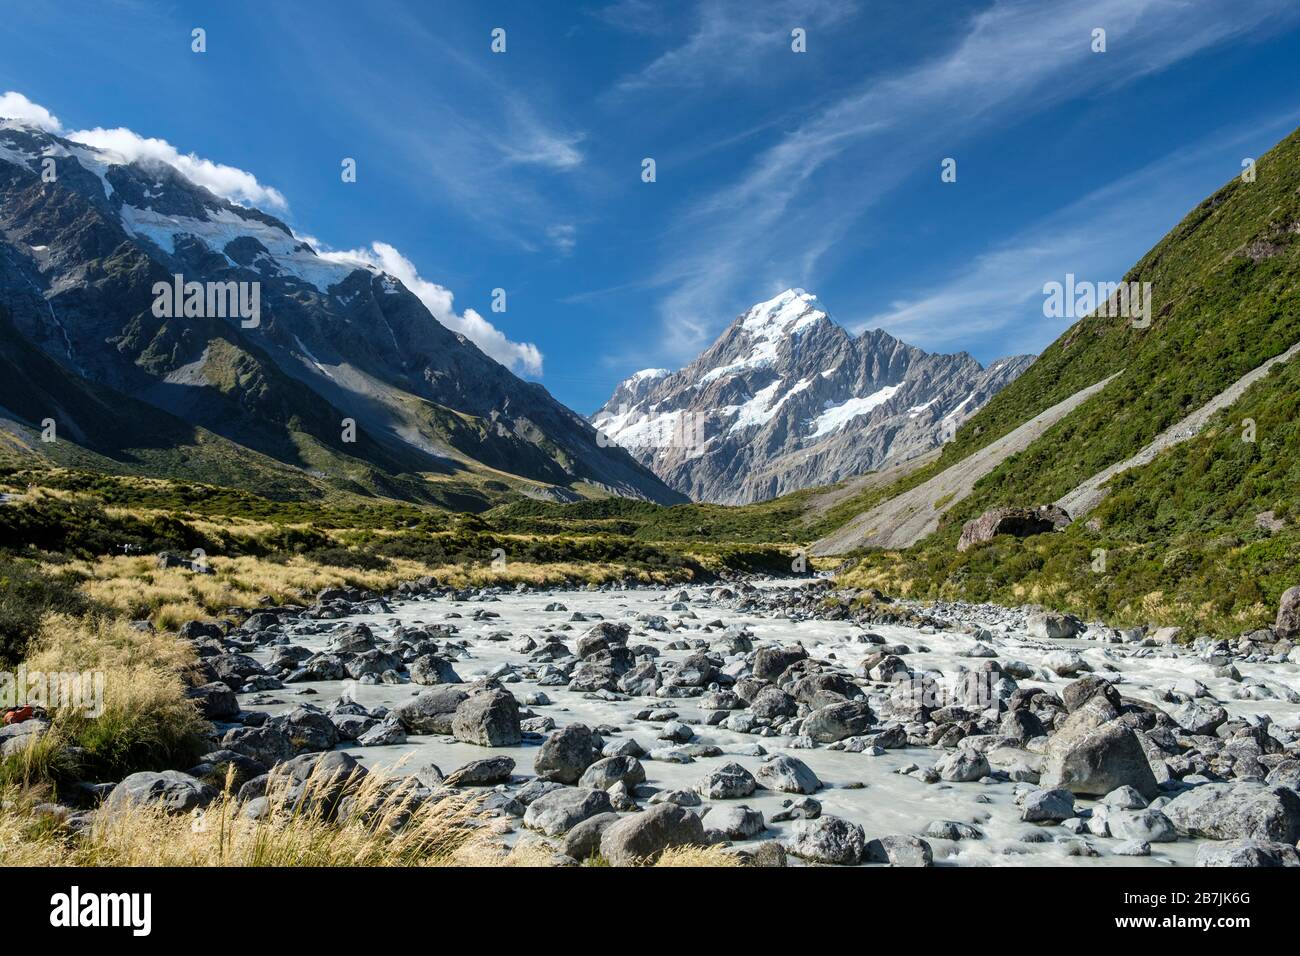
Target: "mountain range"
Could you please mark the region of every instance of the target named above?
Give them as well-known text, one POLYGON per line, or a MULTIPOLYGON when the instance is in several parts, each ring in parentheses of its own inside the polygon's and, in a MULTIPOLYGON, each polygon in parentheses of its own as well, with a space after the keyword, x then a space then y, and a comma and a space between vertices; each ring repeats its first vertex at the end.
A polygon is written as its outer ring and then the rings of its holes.
POLYGON ((164 474, 244 487, 275 496, 351 494, 402 498, 473 511, 511 494, 561 501, 611 494, 665 503, 685 500, 620 448, 600 441, 594 428, 535 383, 523 381, 462 335, 443 326, 401 281, 372 264, 318 251, 278 217, 218 197, 164 161, 126 158, 14 120, 0 120, 0 426, 0 455, 144 474, 164 474), (155 308, 159 283, 172 284, 179 275, 186 282, 256 284, 261 306, 257 321, 155 308), (43 423, 52 423, 54 441, 41 441, 43 423))
POLYGON ((948 355, 927 353, 877 329, 854 336, 832 320, 816 297, 801 289, 789 289, 739 315, 707 350, 679 372, 647 368, 624 381, 591 420, 611 442, 621 444, 670 486, 697 501, 742 505, 833 482, 915 458, 940 446, 989 399, 1028 368, 1035 356, 1018 355, 996 360, 986 368, 966 353, 948 355))

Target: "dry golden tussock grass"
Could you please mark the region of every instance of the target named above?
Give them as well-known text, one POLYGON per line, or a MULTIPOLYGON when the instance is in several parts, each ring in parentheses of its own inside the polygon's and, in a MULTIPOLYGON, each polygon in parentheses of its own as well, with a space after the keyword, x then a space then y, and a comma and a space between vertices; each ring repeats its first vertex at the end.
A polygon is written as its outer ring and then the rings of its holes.
POLYGON ((25 663, 27 674, 91 674, 82 685, 92 697, 96 689, 102 689, 102 699, 49 701, 51 728, 38 742, 0 761, 0 783, 42 787, 62 777, 118 774, 136 769, 139 764, 162 765, 193 758, 209 728, 187 696, 181 675, 195 663, 194 650, 171 634, 135 630, 123 621, 50 614, 45 617, 25 663))
POLYGON ((596 583, 632 579, 647 583, 668 583, 671 575, 638 571, 619 564, 598 565, 561 562, 542 564, 509 561, 504 567, 481 565, 426 565, 412 560, 392 559, 390 568, 381 572, 347 569, 313 563, 300 557, 281 562, 246 556, 231 558, 208 556, 211 575, 196 574, 184 568, 158 568, 155 556, 109 556, 90 561, 74 561, 65 566, 88 576, 81 588, 87 597, 130 619, 148 619, 161 629, 173 630, 188 621, 210 618, 232 607, 255 608, 264 595, 279 604, 309 602, 320 589, 345 586, 387 592, 403 581, 432 575, 444 584, 463 588, 524 583, 536 586, 558 585, 575 581, 596 583))
MULTIPOLYGON (((140 806, 111 810, 104 806, 94 812, 88 825, 77 830, 34 813, 31 800, 11 793, 0 798, 0 855, 12 866, 136 866, 473 867, 549 867, 566 862, 548 841, 523 834, 514 846, 506 846, 474 797, 456 793, 414 800, 412 789, 399 779, 374 773, 352 778, 344 784, 314 774, 299 791, 273 784, 265 811, 254 816, 232 795, 229 780, 221 795, 200 812, 181 814, 140 806)), ((681 847, 667 850, 654 865, 664 867, 730 867, 743 865, 736 855, 720 847, 681 847)))

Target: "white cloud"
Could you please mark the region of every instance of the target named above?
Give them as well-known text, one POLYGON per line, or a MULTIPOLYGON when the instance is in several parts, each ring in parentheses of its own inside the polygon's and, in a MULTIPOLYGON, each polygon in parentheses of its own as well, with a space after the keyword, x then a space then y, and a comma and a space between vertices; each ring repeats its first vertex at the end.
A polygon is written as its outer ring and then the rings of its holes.
MULTIPOLYGON (((703 87, 717 82, 762 77, 765 56, 787 53, 790 47, 792 26, 814 30, 832 26, 845 20, 856 11, 857 5, 853 0, 768 0, 767 4, 757 5, 747 0, 707 0, 698 8, 698 20, 684 43, 663 53, 638 72, 622 79, 612 91, 616 94, 671 88, 703 87)), ((634 6, 626 10, 631 25, 639 22, 640 11, 634 6)), ((615 23, 621 10, 609 12, 605 19, 615 23)), ((662 11, 656 11, 660 21, 664 19, 662 11)))
POLYGON ((539 376, 543 368, 543 355, 534 344, 513 342, 472 308, 459 314, 454 310, 454 294, 444 287, 421 278, 415 265, 394 247, 383 242, 374 242, 369 249, 358 249, 340 252, 318 252, 322 257, 334 261, 353 263, 360 262, 377 268, 393 276, 417 296, 435 318, 444 326, 463 335, 496 361, 512 369, 539 376))
MULTIPOLYGON (((233 201, 261 207, 288 208, 287 200, 277 189, 262 185, 252 173, 202 158, 193 153, 183 154, 164 139, 143 137, 128 128, 82 130, 63 134, 61 122, 47 110, 16 91, 0 94, 0 118, 16 119, 62 135, 67 139, 116 154, 128 162, 153 160, 170 165, 191 181, 233 201)), ((322 259, 357 266, 373 266, 395 277, 422 301, 439 323, 475 343, 482 351, 507 367, 540 376, 544 356, 534 344, 513 342, 473 309, 455 312, 452 291, 421 278, 414 264, 391 245, 375 241, 370 248, 347 251, 322 251, 319 243, 309 236, 299 236, 315 248, 322 259)), ((572 251, 575 227, 561 223, 551 228, 550 238, 562 252, 572 251)), ((569 162, 560 151, 552 161, 563 165, 569 162)))
POLYGON ((11 119, 30 124, 53 133, 59 133, 62 129, 62 123, 45 108, 31 101, 21 93, 10 91, 0 94, 0 118, 11 119))
POLYGON ((67 139, 116 153, 129 162, 144 160, 160 161, 174 167, 193 182, 231 201, 261 207, 270 206, 283 211, 288 205, 287 200, 278 190, 260 183, 252 173, 202 158, 193 153, 183 154, 163 139, 143 137, 128 128, 113 129, 97 128, 66 133, 67 139))
POLYGON ((145 160, 161 161, 175 168, 193 182, 231 201, 262 207, 268 206, 281 210, 287 209, 288 204, 282 193, 271 187, 262 185, 253 174, 235 167, 213 162, 191 153, 183 154, 164 139, 143 137, 128 128, 96 129, 65 132, 59 119, 47 109, 14 90, 0 94, 0 118, 15 119, 35 126, 73 141, 117 154, 126 162, 145 160))

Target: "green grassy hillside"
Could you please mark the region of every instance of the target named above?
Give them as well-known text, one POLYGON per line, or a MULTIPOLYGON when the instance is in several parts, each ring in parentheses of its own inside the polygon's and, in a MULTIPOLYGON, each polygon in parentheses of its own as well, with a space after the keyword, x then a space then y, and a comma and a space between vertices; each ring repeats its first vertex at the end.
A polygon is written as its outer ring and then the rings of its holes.
POLYGON ((850 579, 929 596, 1033 600, 1135 624, 1154 620, 1225 632, 1268 623, 1281 590, 1300 582, 1300 540, 1294 529, 1300 513, 1300 428, 1296 424, 1299 372, 1294 365, 1278 367, 1195 439, 1164 453, 1149 465, 1117 477, 1107 500, 1089 517, 1096 530, 1077 524, 1062 534, 1017 541, 1005 538, 959 555, 954 548, 962 523, 995 505, 1031 505, 1055 500, 1097 471, 1128 457, 1246 373, 1300 340, 1300 133, 1293 133, 1258 161, 1255 183, 1234 179, 1197 207, 1128 272, 1124 280, 1152 283, 1155 304, 1151 328, 1136 329, 1123 319, 1092 315, 1073 326, 1025 373, 968 422, 937 462, 894 485, 841 504, 825 523, 833 527, 877 501, 915 485, 1088 384, 1118 372, 1114 382, 979 482, 972 495, 951 509, 938 532, 905 554, 866 555, 850 579), (1281 531, 1256 527, 1256 514, 1271 510, 1283 523, 1281 531), (1242 419, 1255 420, 1255 441, 1242 441, 1242 419), (1100 550, 1106 551, 1105 571, 1093 570, 1100 550))

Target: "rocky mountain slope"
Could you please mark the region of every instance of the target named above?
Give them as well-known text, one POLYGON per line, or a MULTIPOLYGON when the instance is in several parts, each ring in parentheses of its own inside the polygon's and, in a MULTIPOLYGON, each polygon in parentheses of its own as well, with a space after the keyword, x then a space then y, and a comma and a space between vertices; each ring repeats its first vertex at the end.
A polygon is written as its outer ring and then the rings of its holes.
POLYGON ((796 288, 756 305, 735 320, 710 348, 680 372, 649 368, 623 382, 591 421, 612 441, 622 445, 671 486, 696 500, 734 504, 750 503, 816 485, 823 485, 919 456, 947 440, 961 424, 1031 364, 1034 356, 1014 356, 993 362, 986 370, 968 354, 932 355, 874 329, 855 337, 836 324, 813 295, 796 288))
POLYGON ((164 162, 126 159, 17 122, 0 120, 0 308, 5 314, 6 351, 23 373, 0 380, 0 413, 14 444, 55 461, 92 457, 113 467, 204 478, 236 456, 245 463, 226 476, 245 486, 296 472, 300 489, 327 488, 477 508, 510 492, 563 500, 610 493, 669 503, 682 499, 621 449, 600 444, 594 429, 537 384, 523 381, 438 321, 403 283, 369 264, 318 252, 278 218, 209 193, 164 162), (156 315, 154 286, 177 275, 186 282, 258 284, 261 312, 253 328, 239 316, 156 315), (33 430, 52 417, 60 442, 34 443, 33 430))

